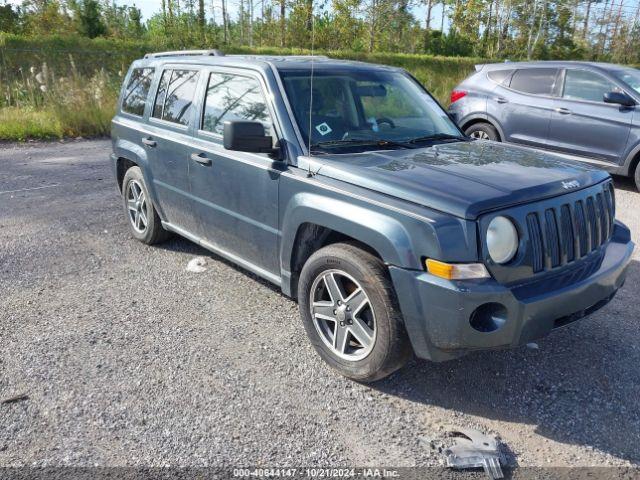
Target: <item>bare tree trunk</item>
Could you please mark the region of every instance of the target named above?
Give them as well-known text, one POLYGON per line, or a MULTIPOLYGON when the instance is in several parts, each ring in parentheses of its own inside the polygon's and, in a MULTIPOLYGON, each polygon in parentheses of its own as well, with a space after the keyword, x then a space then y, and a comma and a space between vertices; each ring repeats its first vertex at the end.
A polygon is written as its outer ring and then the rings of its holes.
POLYGON ((205 4, 204 0, 198 0, 198 25, 201 39, 204 43, 205 39, 205 31, 206 21, 205 8, 205 4))
POLYGON ((162 12, 162 18, 163 28, 166 36, 167 30, 167 15, 166 4, 166 0, 162 0, 161 4, 162 12))
POLYGON ((589 26, 590 15, 591 11, 592 0, 588 0, 587 3, 583 26, 582 37, 583 40, 586 40, 589 26))
POLYGON ((442 4, 442 8, 441 21, 440 30, 443 34, 444 32, 444 25, 446 10, 446 4, 443 0, 442 4))
POLYGON ((614 33, 613 31, 612 41, 617 43, 617 36, 619 31, 622 15, 622 11, 624 3, 624 0, 619 0, 620 2, 618 11, 614 27, 614 33))
POLYGON ((532 18, 532 24, 531 28, 529 32, 527 44, 527 59, 531 60, 533 53, 541 34, 543 27, 547 9, 546 4, 546 0, 543 6, 543 11, 541 15, 538 24, 538 28, 534 38, 535 23, 539 5, 539 0, 534 0, 534 4, 532 18))
POLYGON ((281 37, 280 46, 285 48, 286 40, 286 5, 285 0, 280 0, 280 25, 281 37))
POLYGON ((427 8, 425 22, 425 28, 427 32, 429 32, 431 27, 431 21, 433 4, 433 0, 427 0, 427 5, 426 3, 427 8))
POLYGON ((371 0, 371 6, 369 22, 369 42, 368 51, 372 53, 374 48, 375 42, 375 35, 377 15, 377 0, 371 0))
POLYGON ((603 22, 606 22, 605 30, 603 39, 601 47, 601 55, 604 55, 608 38, 609 38, 610 22, 613 12, 614 4, 613 0, 611 0, 609 10, 608 16, 606 13, 607 1, 605 1, 605 8, 603 14, 603 22))
POLYGON ((223 33, 224 43, 226 46, 229 42, 229 34, 228 15, 227 11, 226 0, 221 0, 222 9, 223 25, 223 33))
POLYGON ((254 27, 253 21, 254 13, 254 0, 246 0, 248 1, 249 11, 249 44, 252 48, 254 45, 253 33, 254 27))

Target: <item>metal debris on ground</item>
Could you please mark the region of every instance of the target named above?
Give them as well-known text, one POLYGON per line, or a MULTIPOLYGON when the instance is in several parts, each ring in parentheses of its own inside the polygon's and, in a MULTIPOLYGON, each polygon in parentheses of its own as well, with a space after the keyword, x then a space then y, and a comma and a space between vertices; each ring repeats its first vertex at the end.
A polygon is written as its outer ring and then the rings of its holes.
POLYGON ((503 457, 500 451, 498 439, 493 436, 487 435, 477 430, 464 428, 454 428, 447 433, 453 440, 453 445, 446 448, 443 452, 446 457, 447 466, 454 469, 483 468, 486 474, 492 479, 499 479, 503 478, 503 473, 501 467, 501 463, 503 457))
POLYGON ((206 258, 202 257, 197 257, 188 262, 186 270, 192 272, 197 273, 201 273, 206 271, 206 258))

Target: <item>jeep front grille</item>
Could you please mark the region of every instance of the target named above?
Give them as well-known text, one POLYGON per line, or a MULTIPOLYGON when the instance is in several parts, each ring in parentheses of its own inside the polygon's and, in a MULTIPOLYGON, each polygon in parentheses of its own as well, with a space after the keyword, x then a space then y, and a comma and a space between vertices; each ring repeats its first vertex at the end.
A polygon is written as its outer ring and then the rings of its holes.
POLYGON ((526 222, 531 247, 532 267, 535 273, 557 267, 572 262, 585 256, 607 242, 612 234, 615 215, 614 199, 611 182, 606 182, 601 191, 596 193, 590 190, 588 195, 575 201, 541 211, 532 212, 527 215, 526 222))

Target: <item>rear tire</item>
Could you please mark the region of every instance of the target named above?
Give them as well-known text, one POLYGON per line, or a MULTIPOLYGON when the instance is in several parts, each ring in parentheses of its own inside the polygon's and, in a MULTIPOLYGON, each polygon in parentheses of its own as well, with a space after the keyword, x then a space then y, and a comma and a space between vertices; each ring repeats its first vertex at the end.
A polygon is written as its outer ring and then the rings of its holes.
POLYGON ((122 189, 123 205, 132 235, 138 240, 146 244, 150 245, 162 242, 169 238, 170 233, 163 228, 159 217, 150 198, 141 169, 136 166, 128 169, 123 180, 122 189))
POLYGON ((305 264, 300 275, 298 297, 301 316, 309 339, 322 359, 341 374, 358 382, 372 382, 383 378, 402 367, 411 356, 412 352, 394 290, 387 268, 380 259, 352 244, 339 243, 327 246, 314 253, 305 264))
POLYGON ((472 125, 465 129, 465 134, 470 137, 482 140, 500 141, 499 135, 496 129, 493 125, 484 122, 480 122, 472 125))
POLYGON ((634 177, 636 188, 640 193, 640 160, 637 165, 636 165, 634 177))

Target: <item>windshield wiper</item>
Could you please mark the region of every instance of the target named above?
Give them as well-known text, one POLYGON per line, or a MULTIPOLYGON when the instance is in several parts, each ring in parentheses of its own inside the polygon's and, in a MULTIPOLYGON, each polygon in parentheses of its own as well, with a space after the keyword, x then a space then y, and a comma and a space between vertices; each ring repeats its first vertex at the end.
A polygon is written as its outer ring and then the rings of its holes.
POLYGON ((349 138, 351 139, 332 140, 317 142, 311 145, 311 148, 318 148, 339 146, 358 145, 364 145, 362 146, 372 145, 384 147, 388 146, 391 147, 397 147, 411 149, 416 147, 409 144, 386 139, 366 138, 349 138))
POLYGON ((418 137, 408 140, 408 143, 415 144, 424 142, 445 141, 465 141, 469 140, 465 137, 460 135, 454 135, 443 133, 439 133, 435 134, 426 136, 418 137))

